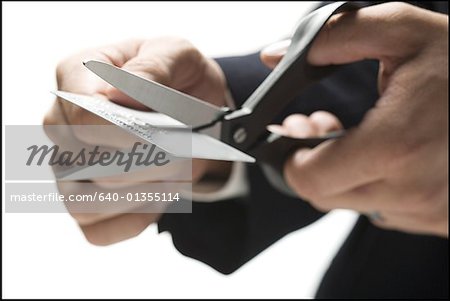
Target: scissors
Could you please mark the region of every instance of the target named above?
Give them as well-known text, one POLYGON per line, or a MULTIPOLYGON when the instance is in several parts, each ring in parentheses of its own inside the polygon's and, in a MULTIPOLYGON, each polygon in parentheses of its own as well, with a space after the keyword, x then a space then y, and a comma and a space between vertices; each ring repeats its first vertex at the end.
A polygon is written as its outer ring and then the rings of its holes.
POLYGON ((84 63, 87 68, 104 80, 116 88, 142 104, 156 111, 167 115, 191 127, 193 132, 199 135, 205 135, 213 139, 215 144, 220 146, 207 158, 214 159, 216 154, 220 152, 220 158, 236 161, 256 162, 261 165, 271 184, 281 191, 288 194, 294 195, 284 181, 281 171, 285 160, 293 150, 303 147, 314 147, 323 142, 330 139, 335 139, 344 135, 343 131, 329 133, 325 136, 299 139, 284 136, 269 132, 266 128, 274 119, 292 100, 301 91, 308 86, 333 72, 339 66, 313 66, 308 63, 306 57, 314 39, 330 17, 335 14, 360 8, 357 4, 349 2, 336 2, 320 8, 306 16, 301 20, 292 38, 291 43, 284 57, 276 67, 262 83, 239 108, 232 110, 227 107, 218 107, 196 98, 147 79, 138 76, 112 65, 97 61, 88 61, 84 63))

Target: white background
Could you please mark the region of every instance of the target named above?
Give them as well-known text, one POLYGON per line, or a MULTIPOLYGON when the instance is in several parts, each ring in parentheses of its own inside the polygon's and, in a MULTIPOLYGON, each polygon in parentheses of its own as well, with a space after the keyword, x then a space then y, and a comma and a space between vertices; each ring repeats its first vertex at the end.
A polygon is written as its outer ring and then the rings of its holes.
MULTIPOLYGON (((98 247, 88 244, 74 221, 66 214, 5 214, 3 209, 3 297, 12 298, 82 298, 86 297, 119 298, 303 298, 312 297, 322 275, 334 254, 354 223, 356 214, 346 211, 335 211, 313 225, 289 235, 265 251, 232 275, 224 276, 203 264, 179 254, 173 247, 169 233, 158 235, 155 226, 151 226, 138 237, 107 247, 98 247)), ((311 4, 291 2, 236 3, 83 3, 2 3, 3 80, 2 85, 3 124, 40 124, 44 114, 54 100, 49 91, 55 89, 54 68, 60 59, 80 49, 135 37, 151 37, 169 34, 187 37, 206 54, 212 56, 248 53, 290 34, 301 16, 311 4)))

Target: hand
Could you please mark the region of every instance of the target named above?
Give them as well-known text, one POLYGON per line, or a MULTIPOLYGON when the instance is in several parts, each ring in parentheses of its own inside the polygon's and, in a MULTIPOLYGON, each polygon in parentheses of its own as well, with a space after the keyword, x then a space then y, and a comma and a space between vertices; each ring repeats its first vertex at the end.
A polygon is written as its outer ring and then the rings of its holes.
MULTIPOLYGON (((64 60, 57 66, 57 82, 59 90, 96 96, 105 98, 125 106, 143 110, 148 109, 111 86, 96 76, 82 65, 83 60, 94 59, 110 63, 128 70, 143 77, 156 81, 219 106, 225 105, 227 94, 225 78, 219 66, 211 59, 206 58, 191 44, 183 39, 175 38, 159 38, 150 40, 132 40, 108 46, 83 51, 64 60)), ((98 245, 105 245, 126 239, 137 235, 149 225, 159 219, 161 213, 131 213, 135 208, 127 208, 121 214, 83 213, 72 213, 89 241, 98 245)), ((63 124, 78 125, 105 125, 109 123, 103 119, 79 107, 62 100, 57 99, 51 109, 44 118, 44 125, 59 125, 63 124)), ((113 141, 108 137, 99 136, 91 131, 83 131, 81 127, 73 127, 73 137, 82 143, 111 146, 121 146, 114 144, 122 139, 113 141)), ((202 160, 192 160, 192 181, 197 181, 208 173, 213 173, 223 169, 217 167, 225 163, 202 160)), ((66 183, 58 183, 59 190, 74 191, 80 190, 79 183, 66 183)), ((98 185, 99 189, 104 187, 110 179, 100 181, 94 179, 93 183, 98 185)), ((117 183, 120 179, 115 178, 113 183, 117 183)))
MULTIPOLYGON (((407 4, 389 3, 360 9, 356 12, 340 14, 333 17, 319 35, 308 54, 309 63, 316 65, 342 64, 367 59, 377 59, 380 63, 378 83, 380 96, 375 107, 368 112, 360 125, 349 131, 346 136, 334 141, 328 141, 313 149, 299 149, 285 164, 285 177, 291 187, 314 206, 325 211, 337 208, 346 208, 369 214, 377 212, 381 218, 373 219, 373 223, 381 227, 420 234, 430 234, 448 237, 448 16, 431 12, 407 4)), ((272 47, 270 53, 262 52, 262 60, 273 67, 283 56, 283 48, 272 47)))

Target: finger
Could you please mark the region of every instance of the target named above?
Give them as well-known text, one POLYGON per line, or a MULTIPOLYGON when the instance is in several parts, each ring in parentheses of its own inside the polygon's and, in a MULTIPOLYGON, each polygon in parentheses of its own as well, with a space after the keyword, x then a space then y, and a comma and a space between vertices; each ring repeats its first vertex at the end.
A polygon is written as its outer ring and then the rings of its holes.
POLYGON ((148 227, 152 223, 157 222, 161 214, 157 213, 128 213, 90 225, 80 226, 87 240, 93 244, 103 246, 111 244, 131 238, 136 236, 148 227))
POLYGON ((326 141, 314 148, 309 150, 304 149, 297 152, 287 160, 285 167, 285 175, 294 190, 301 196, 308 199, 318 199, 335 195, 382 178, 385 167, 390 163, 392 150, 386 151, 384 146, 392 144, 391 140, 387 142, 388 133, 384 133, 386 128, 379 129, 379 123, 368 121, 355 130, 349 130, 344 137, 333 140, 326 141))
POLYGON ((110 100, 115 103, 131 108, 143 111, 151 111, 151 109, 142 104, 119 90, 117 88, 110 86, 105 89, 105 93, 109 100, 110 100))
POLYGON ((315 198, 310 200, 311 204, 320 210, 327 211, 334 209, 349 209, 368 214, 372 212, 388 212, 393 215, 418 215, 428 212, 425 216, 436 215, 446 209, 436 206, 428 197, 424 197, 420 185, 411 186, 409 181, 397 181, 390 178, 389 180, 378 180, 335 195, 315 198))
POLYGON ((276 42, 268 46, 261 51, 260 56, 261 61, 268 67, 274 69, 281 60, 286 53, 289 46, 291 42, 292 41, 288 39, 282 41, 276 42))
MULTIPOLYGON (((146 79, 152 80, 173 88, 181 90, 197 79, 201 72, 202 61, 204 58, 198 50, 190 43, 184 39, 166 37, 160 40, 156 39, 144 43, 140 46, 136 55, 124 63, 122 68, 146 79)), ((109 99, 122 105, 142 110, 150 110, 148 108, 113 87, 109 86, 105 93, 109 99)))
POLYGON ((309 62, 315 65, 319 65, 342 64, 367 59, 377 59, 382 60, 387 57, 396 56, 403 56, 406 52, 417 51, 417 46, 420 36, 418 33, 413 35, 405 33, 408 24, 418 20, 412 20, 414 14, 410 14, 411 10, 417 9, 410 5, 401 3, 389 3, 363 8, 355 11, 342 13, 334 16, 330 19, 315 40, 308 54, 308 58, 309 62))
POLYGON ((282 126, 286 132, 288 136, 296 138, 301 138, 317 136, 319 131, 318 127, 306 115, 300 114, 294 114, 287 117, 283 122, 282 126))
MULTIPOLYGON (((95 49, 90 49, 83 51, 64 60, 57 66, 57 81, 58 89, 69 92, 96 96, 105 95, 105 90, 109 85, 93 73, 83 66, 82 62, 88 60, 98 60, 110 63, 120 67, 127 60, 136 55, 136 53, 142 41, 138 40, 129 40, 113 45, 109 45, 95 49)), ((103 119, 87 111, 64 100, 58 99, 61 103, 67 119, 70 124, 106 124, 103 119)))
MULTIPOLYGON (((74 134, 74 127, 69 125, 62 107, 61 101, 56 100, 53 104, 51 109, 44 118, 43 127, 44 131, 47 136, 54 144, 58 146, 60 156, 63 152, 70 151, 73 153, 79 152, 81 150, 87 148, 89 149, 91 146, 87 145, 74 134)), ((64 166, 57 164, 52 166, 54 172, 56 173, 59 167, 60 168, 64 166)))
POLYGON ((371 183, 365 184, 340 194, 310 200, 311 204, 322 211, 328 211, 334 209, 348 209, 355 210, 361 213, 366 213, 366 214, 377 211, 395 210, 404 212, 408 211, 408 194, 400 191, 385 181, 376 181, 371 183))
MULTIPOLYGON (((122 69, 126 70, 143 78, 155 81, 167 85, 169 81, 169 72, 161 59, 160 60, 161 54, 153 52, 145 52, 140 49, 136 56, 132 58, 123 65, 122 69)), ((108 86, 105 93, 109 100, 124 106, 144 111, 150 111, 150 109, 136 100, 125 94, 113 86, 108 86)))
POLYGON ((128 40, 117 44, 100 47, 96 49, 87 49, 62 61, 57 67, 57 78, 58 88, 68 92, 88 94, 93 94, 101 92, 107 85, 103 80, 83 66, 82 62, 89 60, 99 60, 113 64, 120 67, 128 60, 135 56, 142 42, 141 40, 128 40))
POLYGON ((279 125, 273 124, 266 127, 271 132, 281 135, 301 138, 325 135, 330 132, 342 129, 343 127, 337 117, 330 113, 325 111, 316 111, 308 117, 302 114, 294 114, 288 117, 284 120, 283 125, 279 125))
POLYGON ((318 135, 321 136, 333 131, 336 131, 342 129, 343 127, 341 123, 337 117, 330 113, 325 111, 316 111, 309 116, 310 121, 315 125, 318 130, 318 135))

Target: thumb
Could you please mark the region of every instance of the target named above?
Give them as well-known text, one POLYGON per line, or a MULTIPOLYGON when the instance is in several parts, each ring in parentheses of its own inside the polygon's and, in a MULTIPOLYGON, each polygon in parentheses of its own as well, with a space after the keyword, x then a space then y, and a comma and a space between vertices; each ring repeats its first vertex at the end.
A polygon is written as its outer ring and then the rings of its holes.
POLYGON ((288 40, 284 40, 273 43, 263 49, 260 54, 260 58, 263 63, 268 67, 272 69, 276 66, 286 53, 291 41, 290 39, 286 39, 288 40))
MULTIPOLYGON (((121 68, 143 78, 158 82, 167 86, 169 82, 169 72, 167 67, 165 67, 161 60, 159 60, 153 55, 138 53, 138 55, 127 61, 121 68)), ((145 111, 149 111, 150 109, 122 92, 113 86, 109 86, 105 91, 106 96, 112 101, 123 106, 145 111)))
POLYGON ((346 12, 332 16, 316 38, 308 54, 308 61, 314 65, 326 65, 350 63, 366 59, 377 59, 386 67, 395 68, 394 61, 398 64, 420 48, 424 34, 427 35, 427 29, 416 15, 418 9, 427 14, 431 13, 404 3, 386 3, 367 7, 354 11, 346 12), (410 27, 412 23, 420 26, 410 27))

